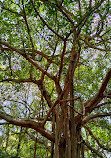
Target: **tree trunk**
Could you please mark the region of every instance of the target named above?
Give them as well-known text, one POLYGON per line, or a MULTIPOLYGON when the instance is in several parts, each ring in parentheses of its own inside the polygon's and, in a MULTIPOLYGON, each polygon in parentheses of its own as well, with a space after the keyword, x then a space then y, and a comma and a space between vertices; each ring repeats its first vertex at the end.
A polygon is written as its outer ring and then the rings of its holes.
MULTIPOLYGON (((56 120, 56 125, 55 142, 55 158, 80 158, 81 146, 81 126, 77 124, 76 123, 74 119, 74 101, 70 101, 70 106, 68 106, 68 104, 66 102, 63 104, 58 105, 57 109, 56 120)), ((70 98, 74 98, 74 90, 73 85, 73 81, 72 79, 69 90, 65 96, 66 100, 69 92, 70 95, 70 98)))
POLYGON ((81 143, 80 136, 81 129, 80 127, 76 125, 75 127, 73 124, 75 122, 70 122, 68 118, 66 118, 60 117, 56 124, 56 128, 57 128, 55 136, 56 140, 55 138, 55 158, 80 158, 81 147, 81 143))

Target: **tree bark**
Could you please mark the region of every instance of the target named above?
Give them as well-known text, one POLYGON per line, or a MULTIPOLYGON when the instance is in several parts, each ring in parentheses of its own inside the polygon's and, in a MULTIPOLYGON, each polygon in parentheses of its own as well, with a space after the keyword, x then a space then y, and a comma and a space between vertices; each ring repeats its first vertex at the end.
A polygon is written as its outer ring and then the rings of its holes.
POLYGON ((81 150, 81 134, 80 136, 81 131, 81 127, 79 125, 75 125, 74 127, 73 123, 75 122, 72 121, 69 123, 68 124, 69 118, 60 117, 59 120, 59 124, 57 120, 56 127, 57 129, 56 133, 57 131, 55 138, 56 136, 55 143, 56 141, 55 146, 55 158, 80 158, 81 150), (70 124, 72 125, 69 125, 70 124))

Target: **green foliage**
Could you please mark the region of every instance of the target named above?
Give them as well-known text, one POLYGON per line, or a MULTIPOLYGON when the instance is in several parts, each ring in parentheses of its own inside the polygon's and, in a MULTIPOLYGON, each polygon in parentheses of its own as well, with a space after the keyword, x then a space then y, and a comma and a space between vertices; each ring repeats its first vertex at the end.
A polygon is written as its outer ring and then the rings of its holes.
MULTIPOLYGON (((2 0, 0 3, 1 14, 0 19, 0 26, 1 30, 0 35, 0 41, 6 42, 9 46, 0 43, 0 110, 5 112, 16 118, 23 118, 34 119, 41 118, 44 120, 50 108, 49 105, 49 101, 53 105, 59 96, 57 84, 59 83, 63 91, 65 86, 64 84, 68 75, 69 65, 72 61, 71 56, 73 47, 78 53, 80 45, 80 58, 74 74, 73 82, 74 86, 74 97, 76 98, 80 97, 81 100, 75 100, 75 109, 80 113, 84 102, 96 94, 97 94, 106 74, 111 67, 111 41, 109 35, 111 34, 110 15, 110 8, 111 2, 107 0, 102 3, 97 7, 100 1, 92 1, 91 7, 89 0, 74 1, 72 0, 39 0, 35 1, 29 0, 24 0, 24 2, 17 0, 2 0), (67 39, 65 52, 63 52, 64 44, 64 39, 67 39), (61 75, 60 81, 57 80, 59 75, 61 75), (43 84, 41 89, 39 81, 43 84), (63 64, 62 61, 62 55, 63 57, 63 64)), ((33 130, 29 129, 23 129, 20 136, 20 129, 21 128, 9 125, 9 128, 5 124, 1 128, 2 132, 0 133, 2 136, 0 139, 1 143, 0 150, 0 158, 4 158, 8 156, 17 156, 18 144, 21 139, 19 152, 18 156, 22 158, 29 158, 34 156, 35 138, 37 133, 33 130), (31 133, 34 138, 34 141, 27 133, 27 131, 31 133)), ((88 126, 100 142, 100 143, 108 148, 111 144, 109 140, 111 139, 110 123, 110 119, 102 117, 104 118, 97 118, 95 122, 88 123, 88 126)), ((44 140, 40 134, 39 137, 43 144, 37 143, 37 149, 36 153, 37 157, 45 157, 50 155, 49 149, 47 149, 47 139, 44 140)), ((100 148, 96 142, 84 128, 82 135, 85 140, 88 141, 91 146, 104 154, 106 151, 100 148)), ((110 112, 111 104, 108 103, 87 114, 88 116, 99 113, 110 112)), ((98 157, 93 152, 85 151, 86 157, 98 157)), ((105 92, 111 91, 111 78, 107 85, 105 92)), ((111 98, 105 98, 99 103, 101 104, 105 102, 110 102, 111 98)), ((50 131, 51 129, 51 120, 45 127, 50 131)), ((76 112, 73 113, 77 116, 76 112)), ((87 116, 83 116, 83 119, 87 116)))
POLYGON ((7 153, 4 152, 6 151, 2 150, 4 149, 0 147, 0 158, 7 158, 8 157, 7 153))

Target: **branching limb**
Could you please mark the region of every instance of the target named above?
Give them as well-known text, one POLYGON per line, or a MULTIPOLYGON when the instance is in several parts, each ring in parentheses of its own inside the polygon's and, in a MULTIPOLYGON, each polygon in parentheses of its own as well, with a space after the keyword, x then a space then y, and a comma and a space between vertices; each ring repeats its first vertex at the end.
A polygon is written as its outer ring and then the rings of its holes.
POLYGON ((107 91, 109 92, 104 92, 103 96, 104 94, 104 97, 109 98, 111 98, 111 90, 107 91))
MULTIPOLYGON (((34 53, 43 57, 46 58, 49 63, 53 63, 56 64, 56 62, 55 62, 51 59, 49 59, 53 57, 51 55, 51 57, 47 55, 42 52, 35 49, 34 50, 30 49, 27 49, 26 47, 25 52, 30 52, 34 51, 34 53)), ((5 48, 1 46, 3 45, 0 45, 1 49, 2 52, 6 50, 6 51, 10 51, 10 49, 9 48, 5 48)), ((24 52, 24 49, 17 49, 20 50, 22 52, 24 52)), ((30 53, 29 54, 30 56, 30 53)))
MULTIPOLYGON (((29 49, 25 49, 25 51, 30 52, 34 51, 34 53, 39 55, 45 58, 46 58, 49 63, 55 63, 56 64, 51 58, 50 60, 50 56, 47 55, 40 51, 33 49, 35 50, 29 49)), ((20 51, 23 51, 21 48, 20 51)))
POLYGON ((9 62, 10 74, 12 77, 13 73, 11 60, 11 54, 9 54, 9 58, 8 56, 9 62))
POLYGON ((92 148, 88 142, 85 142, 83 139, 83 142, 87 147, 90 151, 91 149, 91 152, 96 154, 97 155, 101 158, 104 158, 100 152, 93 148, 92 148))
POLYGON ((5 100, 11 102, 18 103, 16 104, 21 104, 26 107, 29 111, 30 113, 31 109, 33 111, 35 110, 31 107, 29 106, 31 105, 28 105, 27 101, 23 101, 22 99, 22 101, 18 101, 14 99, 11 99, 3 97, 2 98, 4 102, 5 100))
MULTIPOLYGON (((70 15, 72 15, 75 16, 65 8, 62 6, 63 1, 65 1, 63 0, 62 0, 61 4, 59 1, 59 3, 55 2, 57 3, 54 3, 47 0, 47 2, 50 2, 50 4, 54 4, 59 10, 67 19, 71 24, 75 24, 74 23, 70 17, 68 16, 70 15)), ((46 2, 46 0, 41 0, 44 2, 46 2)))
MULTIPOLYGON (((74 14, 72 13, 64 7, 62 5, 61 8, 65 13, 66 11, 67 15, 72 16, 74 16, 74 14)), ((71 24, 73 22, 72 20, 71 24)))
POLYGON ((92 0, 90 0, 89 3, 89 10, 92 6, 92 0))
POLYGON ((24 16, 22 14, 17 12, 12 9, 10 9, 5 6, 4 5, 0 0, 1 8, 15 14, 18 16, 24 16))
POLYGON ((107 101, 109 102, 105 102, 97 105, 96 107, 92 108, 92 110, 100 108, 102 106, 106 105, 107 104, 111 104, 111 101, 107 101))
MULTIPOLYGON (((111 68, 106 75, 106 76, 103 81, 101 86, 100 89, 99 89, 97 94, 89 99, 84 103, 85 110, 85 114, 86 114, 93 111, 94 108, 95 110, 95 107, 99 104, 97 103, 101 103, 100 102, 104 97, 104 92, 109 81, 111 77, 111 68)), ((82 121, 82 120, 83 119, 78 116, 80 115, 76 116, 75 121, 78 123, 82 121)), ((81 113, 83 113, 82 111, 81 113)), ((100 115, 102 115, 101 113, 100 115)), ((103 115, 104 117, 104 114, 103 115)))
POLYGON ((81 48, 80 46, 78 52, 75 51, 75 47, 73 47, 71 51, 71 57, 69 65, 67 72, 67 77, 66 75, 64 86, 65 84, 64 88, 64 90, 69 88, 67 87, 69 87, 72 80, 74 76, 74 73, 78 64, 80 55, 81 48))
POLYGON ((30 40, 32 47, 32 53, 34 53, 34 45, 33 40, 31 36, 31 32, 29 26, 26 15, 26 13, 24 5, 24 0, 22 0, 23 12, 23 16, 27 29, 27 30, 30 40))
POLYGON ((63 65, 63 60, 66 48, 66 39, 64 42, 64 45, 61 57, 61 62, 59 70, 58 81, 60 80, 62 71, 63 65))
POLYGON ((51 107, 53 104, 51 100, 51 98, 48 92, 45 87, 44 83, 40 81, 38 84, 39 90, 40 90, 42 95, 43 95, 47 102, 49 107, 51 107))
POLYGON ((80 97, 76 98, 73 98, 60 100, 60 102, 67 102, 71 101, 80 100, 80 97))
POLYGON ((91 115, 86 117, 82 120, 81 124, 85 124, 89 122, 90 120, 100 117, 104 117, 111 116, 111 112, 107 113, 98 113, 94 115, 91 115))
POLYGON ((90 15, 97 9, 98 9, 105 0, 101 0, 100 2, 96 3, 96 5, 89 10, 88 9, 84 15, 83 15, 81 19, 76 26, 75 25, 71 31, 70 29, 70 31, 66 37, 66 39, 75 31, 77 31, 75 30, 79 27, 83 27, 85 24, 90 15))
MULTIPOLYGON (((15 79, 10 78, 2 80, 0 82, 10 82, 10 81, 14 82, 19 83, 31 82, 33 81, 29 78, 30 79, 15 79)), ((37 80, 36 82, 38 82, 37 80)))
POLYGON ((99 96, 102 96, 104 91, 105 91, 107 85, 111 77, 111 68, 106 75, 106 77, 105 77, 99 90, 99 96))
POLYGON ((95 50, 105 51, 106 52, 111 51, 110 49, 105 49, 97 47, 96 46, 91 44, 85 39, 84 38, 84 43, 90 48, 97 49, 95 50))
MULTIPOLYGON (((33 40, 31 34, 31 33, 27 19, 26 14, 25 8, 24 5, 24 0, 22 0, 23 12, 23 16, 26 26, 29 37, 31 43, 32 49, 32 59, 34 60, 35 59, 34 46, 33 40)), ((33 76, 33 65, 31 65, 30 72, 30 78, 34 77, 33 76)))
POLYGON ((35 6, 32 0, 31 1, 31 2, 36 14, 38 15, 41 20, 48 28, 50 30, 61 39, 63 40, 65 39, 61 36, 50 27, 42 17, 39 13, 35 7, 35 6))
POLYGON ((5 120, 9 123, 17 126, 22 126, 23 127, 30 128, 34 129, 38 132, 43 136, 52 141, 54 141, 54 138, 52 134, 44 128, 41 127, 41 123, 43 122, 31 119, 17 118, 12 117, 12 116, 7 114, 4 112, 0 111, 0 118, 5 120))
POLYGON ((84 104, 86 108, 86 110, 87 112, 91 112, 90 106, 91 108, 96 107, 96 106, 104 97, 104 92, 109 81, 111 77, 111 68, 106 75, 106 76, 103 81, 101 86, 98 92, 95 96, 91 98, 86 102, 84 104))
POLYGON ((20 51, 20 50, 13 47, 7 43, 5 42, 0 41, 0 45, 1 44, 7 47, 11 50, 15 51, 16 52, 22 56, 27 60, 30 62, 28 63, 31 63, 33 65, 42 72, 54 81, 56 82, 56 81, 55 77, 51 75, 37 64, 38 63, 34 62, 34 60, 30 58, 27 54, 20 51))
POLYGON ((73 114, 75 112, 76 113, 83 117, 83 114, 82 114, 76 110, 73 106, 69 105, 68 106, 73 110, 73 114))
POLYGON ((40 90, 42 95, 43 95, 47 102, 49 107, 53 106, 52 105, 52 103, 51 98, 48 92, 45 87, 45 86, 41 80, 36 80, 28 78, 30 79, 17 79, 7 78, 9 79, 5 79, 1 81, 0 82, 11 82, 9 81, 13 82, 20 83, 30 82, 38 85, 39 89, 40 90))
POLYGON ((97 143, 101 148, 110 152, 111 152, 111 148, 107 148, 99 142, 99 141, 94 135, 88 126, 85 125, 83 126, 86 130, 87 128, 87 130, 91 136, 97 143))
POLYGON ((57 3, 55 4, 56 6, 59 10, 67 19, 73 26, 74 24, 74 23, 67 13, 63 11, 65 10, 67 9, 65 9, 63 10, 63 7, 57 4, 57 3))
POLYGON ((80 0, 78 0, 78 3, 80 15, 81 17, 81 4, 80 0))

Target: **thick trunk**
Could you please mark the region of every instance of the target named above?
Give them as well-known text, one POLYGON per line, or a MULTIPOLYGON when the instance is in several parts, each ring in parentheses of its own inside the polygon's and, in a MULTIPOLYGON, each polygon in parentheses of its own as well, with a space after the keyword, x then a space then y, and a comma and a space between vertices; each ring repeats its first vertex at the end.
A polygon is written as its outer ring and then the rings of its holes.
POLYGON ((74 122, 69 121, 69 118, 65 118, 64 119, 63 114, 61 118, 60 116, 56 123, 56 127, 55 142, 55 158, 80 158, 81 147, 81 143, 80 136, 81 128, 78 126, 74 126, 74 122))
MULTIPOLYGON (((59 104, 56 110, 56 124, 55 141, 55 158, 80 158, 80 149, 81 151, 80 144, 81 146, 80 140, 80 136, 81 130, 80 126, 79 126, 75 123, 74 116, 74 101, 71 101, 70 104, 66 102, 59 104)), ((80 49, 78 50, 78 54, 75 50, 75 47, 72 48, 71 60, 67 73, 67 75, 65 81, 65 87, 66 85, 67 89, 64 94, 63 98, 66 99, 69 97, 70 97, 70 99, 74 98, 74 94, 73 79, 75 68, 76 67, 78 62, 80 49), (69 86, 67 87, 67 83, 69 83, 69 86)))

